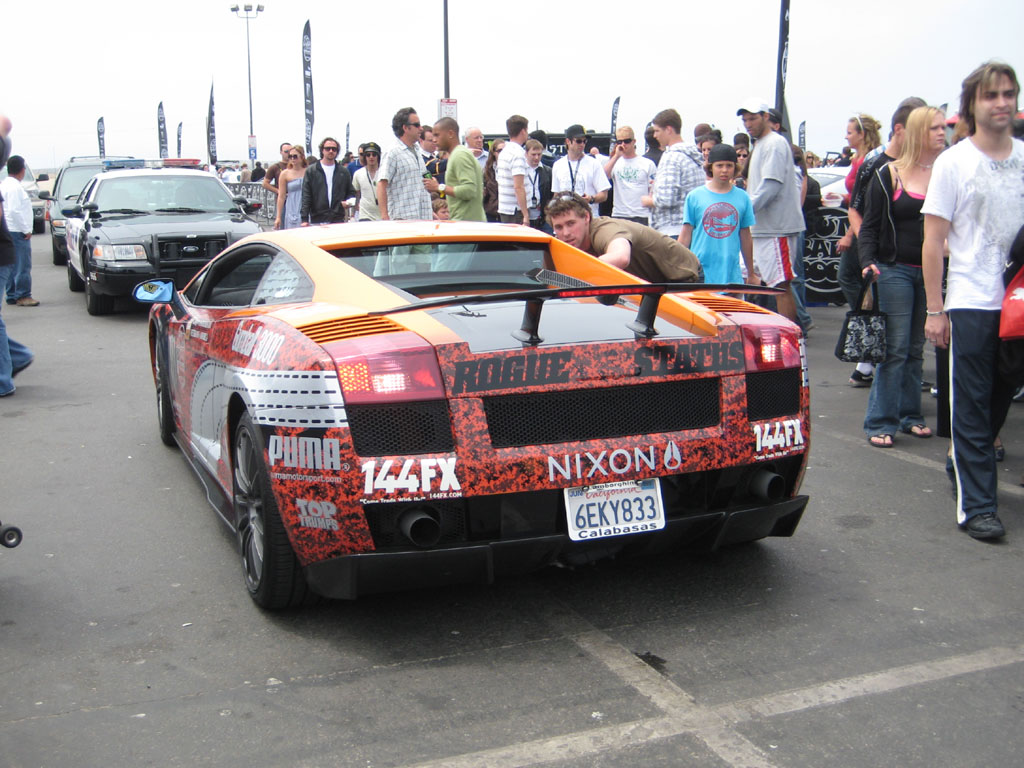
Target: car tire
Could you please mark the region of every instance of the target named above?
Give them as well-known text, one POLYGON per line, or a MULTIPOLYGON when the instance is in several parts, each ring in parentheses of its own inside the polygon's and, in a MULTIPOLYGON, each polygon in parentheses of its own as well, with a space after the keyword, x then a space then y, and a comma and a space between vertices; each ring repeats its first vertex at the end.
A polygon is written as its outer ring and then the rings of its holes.
POLYGON ((52 258, 53 264, 59 266, 64 265, 67 261, 67 254, 66 249, 62 249, 61 246, 62 240, 55 237, 51 237, 52 245, 52 258))
POLYGON ((82 279, 74 269, 70 259, 66 259, 66 265, 68 276, 68 286, 70 291, 79 293, 83 291, 85 287, 85 285, 82 279))
POLYGON ((44 219, 34 220, 33 227, 33 234, 40 234, 44 233, 46 228, 46 224, 44 219))
POLYGON ((176 427, 169 387, 165 355, 158 342, 155 358, 155 376, 158 424, 162 443, 170 447, 176 447, 177 443, 174 437, 176 427))
POLYGON ((95 316, 110 314, 113 310, 114 304, 114 296, 97 293, 94 289, 93 282, 86 274, 84 281, 84 287, 86 303, 86 307, 88 314, 95 316))
POLYGON ((313 596, 308 587, 280 517, 263 456, 263 444, 259 431, 246 413, 237 426, 232 442, 232 474, 235 527, 246 586, 253 601, 263 609, 274 611, 295 608, 313 601, 313 596))

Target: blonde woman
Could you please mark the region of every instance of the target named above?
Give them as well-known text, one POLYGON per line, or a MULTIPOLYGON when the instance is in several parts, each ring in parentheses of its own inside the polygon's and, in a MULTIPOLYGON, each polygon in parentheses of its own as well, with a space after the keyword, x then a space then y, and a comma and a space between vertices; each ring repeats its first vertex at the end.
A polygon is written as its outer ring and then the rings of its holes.
POLYGON ((281 172, 278 178, 278 196, 274 229, 296 228, 300 226, 301 189, 302 181, 307 164, 303 148, 297 144, 289 150, 287 167, 281 172))
POLYGON ((897 160, 878 167, 868 185, 865 197, 865 213, 859 236, 859 256, 863 277, 877 278, 880 310, 886 313, 886 360, 876 366, 865 417, 864 429, 871 446, 891 448, 896 430, 920 438, 931 438, 932 430, 925 424, 921 409, 921 386, 926 308, 926 297, 922 272, 923 220, 921 211, 935 160, 945 147, 945 115, 934 107, 918 107, 911 112, 906 123, 904 144, 897 160))

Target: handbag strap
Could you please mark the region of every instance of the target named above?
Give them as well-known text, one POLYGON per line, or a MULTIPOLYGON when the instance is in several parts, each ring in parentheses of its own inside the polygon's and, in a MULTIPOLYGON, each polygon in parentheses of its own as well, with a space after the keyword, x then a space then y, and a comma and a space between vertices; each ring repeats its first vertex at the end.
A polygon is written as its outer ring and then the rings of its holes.
POLYGON ((870 278, 863 285, 858 298, 857 306, 853 308, 856 311, 862 311, 867 292, 870 288, 872 292, 873 307, 877 310, 878 305, 877 282, 877 275, 871 273, 870 278))

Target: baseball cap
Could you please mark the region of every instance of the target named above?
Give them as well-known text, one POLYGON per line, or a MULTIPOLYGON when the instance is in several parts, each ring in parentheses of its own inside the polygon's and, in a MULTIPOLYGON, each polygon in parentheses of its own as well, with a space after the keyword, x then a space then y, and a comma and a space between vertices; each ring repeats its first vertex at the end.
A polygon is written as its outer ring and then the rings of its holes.
POLYGON ((762 98, 754 96, 748 96, 741 104, 737 111, 737 117, 744 112, 754 113, 767 112, 771 109, 770 105, 762 98))
POLYGON ((586 137, 586 132, 582 125, 578 124, 574 124, 566 128, 565 135, 567 139, 572 139, 582 137, 586 137))
POLYGON ((716 162, 728 162, 737 163, 737 154, 733 146, 726 144, 719 144, 711 148, 707 160, 710 165, 716 162))

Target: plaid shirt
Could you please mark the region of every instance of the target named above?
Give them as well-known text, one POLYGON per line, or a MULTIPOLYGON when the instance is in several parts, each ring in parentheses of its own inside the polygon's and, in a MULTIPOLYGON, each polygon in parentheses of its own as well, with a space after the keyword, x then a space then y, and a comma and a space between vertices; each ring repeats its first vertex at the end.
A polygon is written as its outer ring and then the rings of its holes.
POLYGON ((654 202, 651 225, 660 231, 671 230, 678 236, 684 220, 686 195, 691 190, 704 185, 707 180, 702 153, 695 147, 687 146, 682 142, 678 142, 665 149, 658 164, 652 194, 654 202))
POLYGON ((387 210, 389 218, 395 220, 429 220, 433 218, 430 196, 423 185, 426 168, 416 146, 410 147, 400 142, 382 157, 377 179, 387 181, 387 210))

